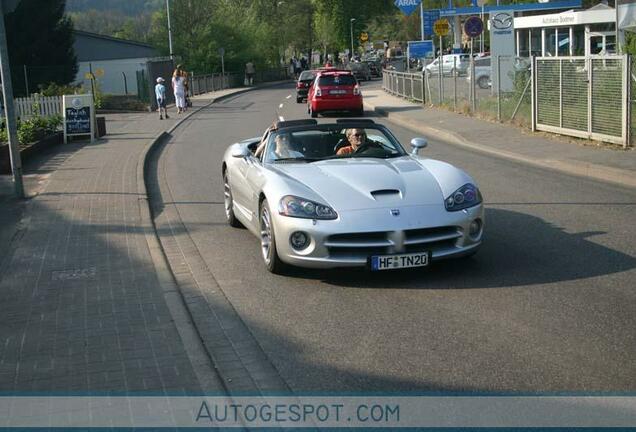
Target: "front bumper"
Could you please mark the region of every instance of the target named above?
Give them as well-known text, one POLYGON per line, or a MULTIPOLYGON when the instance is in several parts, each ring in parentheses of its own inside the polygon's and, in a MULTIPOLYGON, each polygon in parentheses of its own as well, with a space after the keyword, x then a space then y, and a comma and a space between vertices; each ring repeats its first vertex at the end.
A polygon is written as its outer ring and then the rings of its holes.
POLYGON ((313 268, 360 267, 367 266, 369 256, 429 251, 433 261, 464 256, 474 253, 481 245, 483 233, 484 209, 482 204, 459 212, 447 212, 443 206, 419 206, 400 209, 400 215, 396 217, 391 214, 391 208, 342 212, 336 220, 313 220, 287 217, 276 214, 274 218, 274 228, 277 241, 277 252, 282 261, 296 266, 313 268), (294 231, 302 231, 310 236, 309 246, 300 251, 292 249, 289 238, 294 231), (476 219, 482 220, 482 229, 477 235, 470 237, 469 232, 469 224, 476 219))

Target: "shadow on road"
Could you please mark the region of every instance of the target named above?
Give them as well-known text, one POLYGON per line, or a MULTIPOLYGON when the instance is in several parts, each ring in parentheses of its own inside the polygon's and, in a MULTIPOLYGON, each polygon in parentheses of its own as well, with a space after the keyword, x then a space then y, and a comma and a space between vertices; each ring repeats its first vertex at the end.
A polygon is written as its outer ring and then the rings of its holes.
POLYGON ((603 246, 592 241, 593 236, 605 234, 600 232, 567 233, 562 229, 537 217, 518 212, 492 208, 487 210, 487 224, 482 247, 477 255, 469 259, 451 260, 435 262, 428 269, 413 269, 375 273, 357 269, 325 271, 321 270, 291 269, 288 276, 322 280, 331 284, 347 287, 370 288, 387 287, 409 289, 456 289, 493 288, 552 283, 593 277, 626 271, 636 267, 636 258, 603 246))

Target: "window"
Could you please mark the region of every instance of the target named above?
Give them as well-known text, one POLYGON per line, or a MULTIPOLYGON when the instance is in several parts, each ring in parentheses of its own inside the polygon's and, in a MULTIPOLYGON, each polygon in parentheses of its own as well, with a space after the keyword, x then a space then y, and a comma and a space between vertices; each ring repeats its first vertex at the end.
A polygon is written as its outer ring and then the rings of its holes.
POLYGON ((349 85, 356 85, 356 79, 351 75, 327 75, 325 76, 321 76, 318 81, 318 86, 328 86, 349 85))

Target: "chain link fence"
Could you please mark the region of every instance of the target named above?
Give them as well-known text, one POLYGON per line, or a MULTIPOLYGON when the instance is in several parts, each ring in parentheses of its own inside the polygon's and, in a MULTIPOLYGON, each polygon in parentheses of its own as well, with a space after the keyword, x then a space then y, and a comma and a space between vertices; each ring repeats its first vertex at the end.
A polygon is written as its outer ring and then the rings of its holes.
POLYGON ((627 145, 636 143, 636 67, 628 56, 554 57, 530 59, 513 56, 475 57, 471 62, 456 54, 452 58, 427 64, 421 72, 407 73, 383 70, 383 89, 389 93, 433 106, 444 107, 453 111, 504 122, 510 122, 524 127, 627 145), (419 93, 421 83, 423 91, 419 93))
POLYGON ((534 94, 536 105, 536 129, 619 144, 628 145, 629 110, 628 93, 629 58, 625 56, 592 56, 588 57, 561 57, 537 58, 535 62, 536 75, 534 94))

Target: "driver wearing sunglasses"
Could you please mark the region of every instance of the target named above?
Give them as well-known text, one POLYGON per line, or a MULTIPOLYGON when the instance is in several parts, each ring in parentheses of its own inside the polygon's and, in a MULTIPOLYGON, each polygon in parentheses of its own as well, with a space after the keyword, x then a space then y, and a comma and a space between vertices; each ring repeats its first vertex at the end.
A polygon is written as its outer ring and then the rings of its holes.
POLYGON ((362 129, 357 129, 347 129, 345 136, 349 144, 341 148, 337 151, 336 155, 341 156, 352 154, 356 152, 360 148, 364 147, 367 143, 367 139, 365 131, 362 129))

